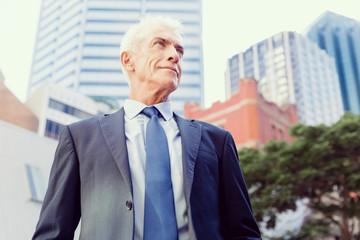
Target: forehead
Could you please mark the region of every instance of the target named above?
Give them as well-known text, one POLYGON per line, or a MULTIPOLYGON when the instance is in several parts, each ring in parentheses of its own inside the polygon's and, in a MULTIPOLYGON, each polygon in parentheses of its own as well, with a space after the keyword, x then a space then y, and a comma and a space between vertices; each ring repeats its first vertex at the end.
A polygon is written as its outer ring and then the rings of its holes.
POLYGON ((152 27, 148 28, 147 33, 145 37, 146 42, 151 42, 154 40, 159 38, 164 39, 174 44, 175 45, 182 45, 182 39, 179 33, 178 35, 172 28, 165 26, 158 26, 156 27, 152 27))

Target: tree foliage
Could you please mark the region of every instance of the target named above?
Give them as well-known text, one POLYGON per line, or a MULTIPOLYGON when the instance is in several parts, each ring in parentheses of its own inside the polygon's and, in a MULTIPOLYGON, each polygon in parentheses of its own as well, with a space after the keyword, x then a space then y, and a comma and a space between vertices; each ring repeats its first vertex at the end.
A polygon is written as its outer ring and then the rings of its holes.
POLYGON ((308 206, 312 211, 312 216, 309 221, 304 223, 302 230, 298 235, 302 235, 301 240, 312 234, 319 234, 318 237, 325 236, 330 233, 339 235, 340 239, 347 240, 354 234, 353 225, 355 219, 360 220, 360 116, 350 113, 346 113, 339 121, 330 126, 323 125, 309 126, 299 124, 291 127, 290 134, 297 139, 289 144, 282 141, 272 141, 268 143, 261 149, 240 149, 239 157, 249 190, 255 217, 260 222, 265 222, 267 228, 275 228, 278 213, 296 209, 296 202, 301 199, 308 199, 308 206))

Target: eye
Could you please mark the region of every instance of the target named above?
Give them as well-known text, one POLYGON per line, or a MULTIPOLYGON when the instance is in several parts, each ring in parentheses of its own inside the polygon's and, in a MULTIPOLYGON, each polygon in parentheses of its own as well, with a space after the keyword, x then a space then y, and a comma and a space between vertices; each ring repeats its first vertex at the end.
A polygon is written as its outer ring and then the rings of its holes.
POLYGON ((184 54, 184 50, 181 48, 177 48, 176 50, 180 57, 181 55, 181 58, 184 54))
POLYGON ((158 45, 164 47, 165 45, 164 41, 157 41, 156 40, 155 45, 158 45))

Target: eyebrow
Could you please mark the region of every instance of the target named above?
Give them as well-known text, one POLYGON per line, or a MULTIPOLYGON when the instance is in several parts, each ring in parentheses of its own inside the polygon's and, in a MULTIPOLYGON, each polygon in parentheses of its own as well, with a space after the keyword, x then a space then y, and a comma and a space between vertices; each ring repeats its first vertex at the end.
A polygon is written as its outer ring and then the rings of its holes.
MULTIPOLYGON (((166 43, 170 43, 170 41, 161 37, 154 37, 151 42, 152 44, 157 41, 160 40, 166 43)), ((183 54, 184 51, 184 47, 178 43, 176 41, 174 44, 175 48, 179 51, 182 51, 183 54)))

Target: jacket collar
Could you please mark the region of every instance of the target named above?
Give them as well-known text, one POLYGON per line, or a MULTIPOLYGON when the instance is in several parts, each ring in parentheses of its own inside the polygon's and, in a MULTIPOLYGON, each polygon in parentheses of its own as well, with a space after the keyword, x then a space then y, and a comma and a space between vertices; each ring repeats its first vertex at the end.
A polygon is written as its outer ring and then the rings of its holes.
POLYGON ((182 144, 183 167, 184 171, 184 184, 185 196, 189 204, 190 200, 190 195, 194 178, 194 171, 200 145, 201 137, 201 130, 202 126, 198 123, 192 120, 185 119, 175 114, 174 114, 176 122, 177 122, 181 136, 182 144))
MULTIPOLYGON (((132 187, 126 142, 125 131, 124 108, 122 108, 115 113, 99 119, 100 125, 107 145, 118 167, 120 172, 128 185, 130 190, 132 191, 132 187)), ((194 176, 195 165, 200 145, 201 137, 201 125, 193 120, 188 120, 174 114, 175 119, 178 125, 181 137, 182 143, 183 168, 184 170, 184 189, 186 201, 190 204, 190 197, 194 176)))

